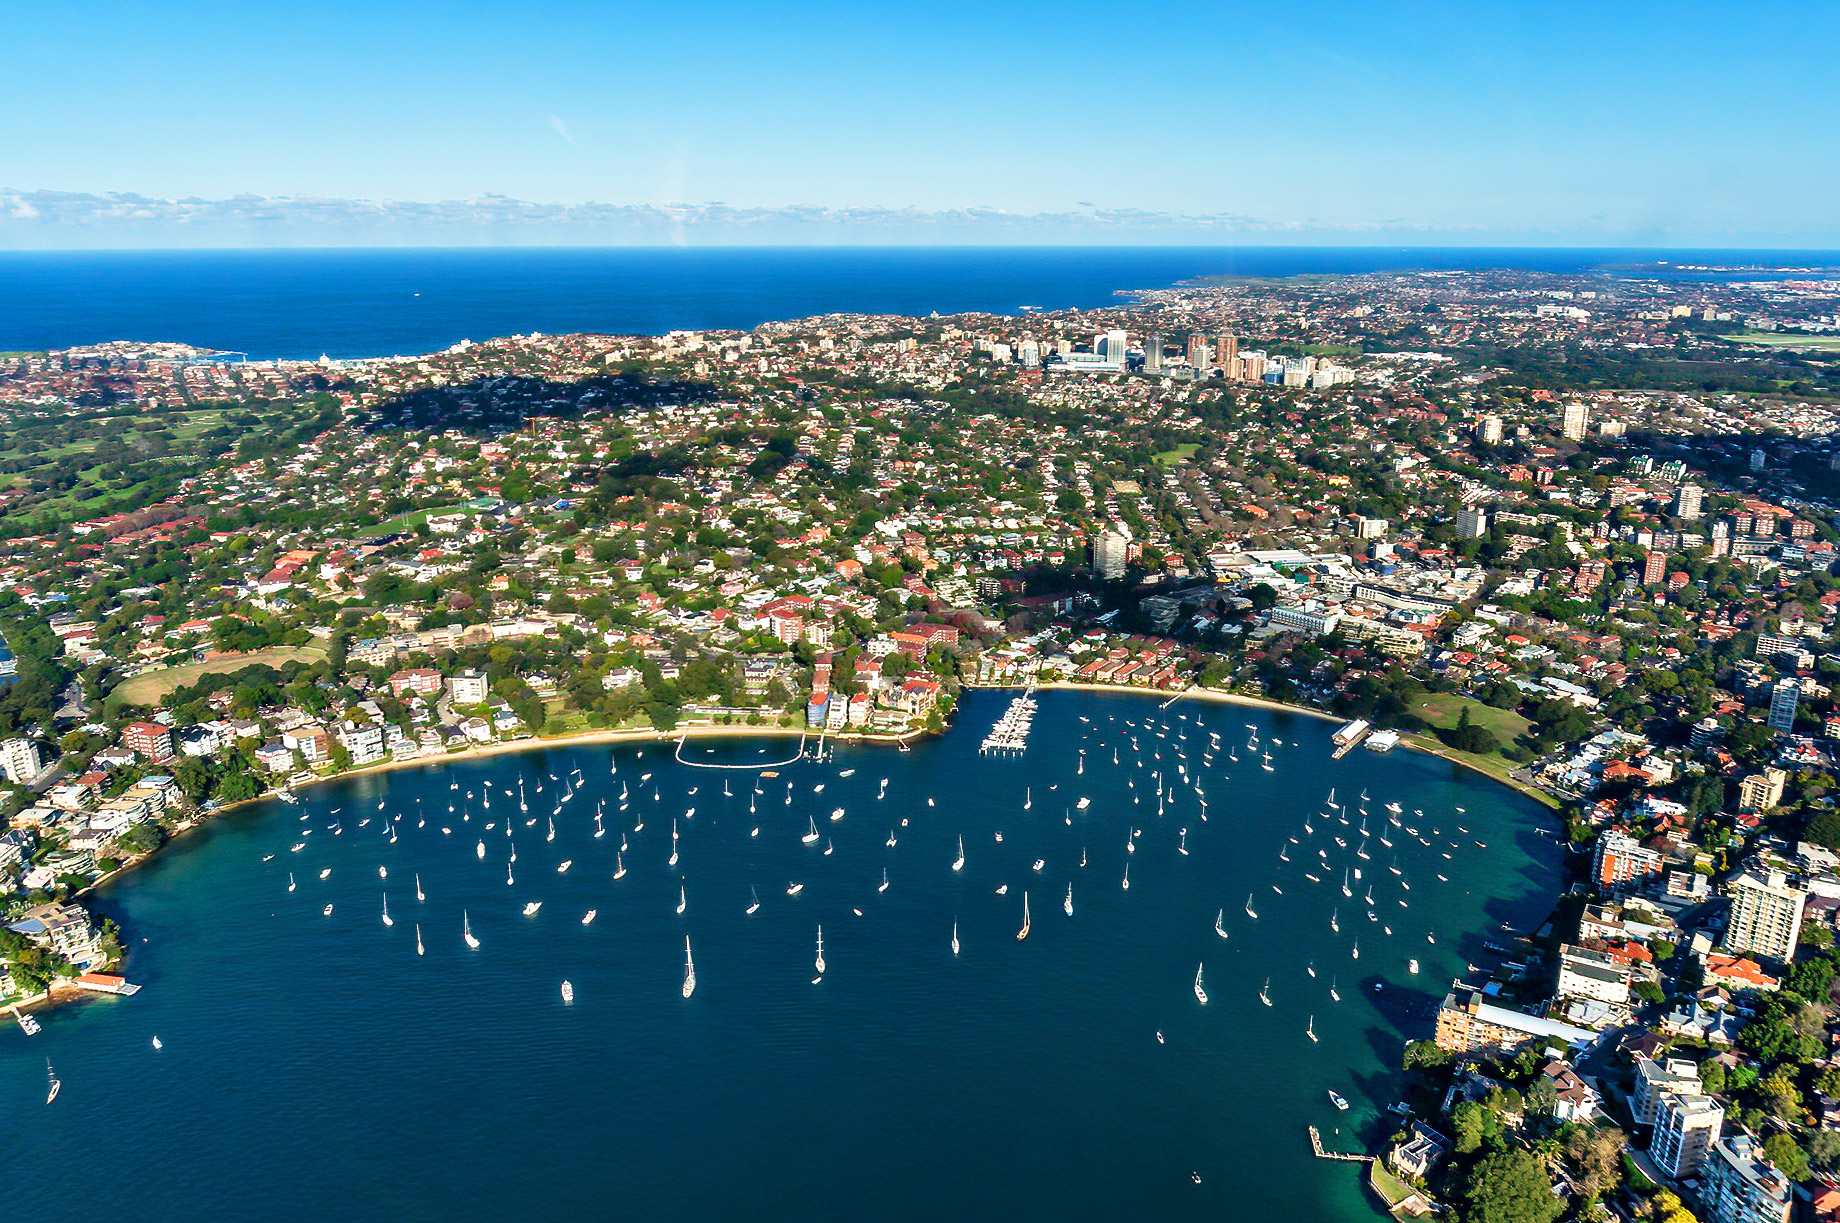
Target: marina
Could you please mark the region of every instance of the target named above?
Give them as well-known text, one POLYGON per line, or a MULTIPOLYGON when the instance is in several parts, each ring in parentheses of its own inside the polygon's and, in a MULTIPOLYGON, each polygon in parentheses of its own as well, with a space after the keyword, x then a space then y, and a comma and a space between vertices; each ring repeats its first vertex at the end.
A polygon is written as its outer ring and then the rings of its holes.
POLYGON ((1015 698, 980 745, 979 752, 984 754, 1022 755, 1026 750, 1037 705, 1032 688, 1015 698))

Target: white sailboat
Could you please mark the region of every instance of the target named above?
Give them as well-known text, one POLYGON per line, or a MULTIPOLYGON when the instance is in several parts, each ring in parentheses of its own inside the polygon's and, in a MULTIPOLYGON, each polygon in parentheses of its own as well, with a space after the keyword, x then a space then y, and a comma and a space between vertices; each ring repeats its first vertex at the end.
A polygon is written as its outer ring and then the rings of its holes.
POLYGON ((821 976, 826 970, 826 964, 823 951, 822 928, 821 923, 817 928, 817 936, 816 955, 814 963, 815 971, 821 976))
POLYGON ((682 996, 686 999, 690 998, 696 989, 696 979, 691 949, 690 937, 686 935, 686 961, 685 974, 682 989, 682 996))
POLYGON ((1245 907, 1245 911, 1248 917, 1256 920, 1258 916, 1252 905, 1252 895, 1250 892, 1245 907))
POLYGON ((1018 942, 1026 939, 1030 930, 1029 894, 1025 889, 1024 898, 1024 911, 1022 924, 1016 936, 1018 942))
POLYGON ((289 873, 289 882, 287 890, 291 893, 296 890, 297 885, 291 870, 289 873))
POLYGON ((1229 933, 1224 927, 1224 908, 1217 910, 1217 918, 1213 928, 1215 932, 1220 938, 1225 939, 1229 937, 1229 933))
POLYGON ((951 941, 951 948, 952 952, 956 957, 960 952, 960 944, 957 931, 957 924, 955 919, 953 926, 951 941))
POLYGON ((480 946, 479 941, 470 929, 470 920, 467 911, 463 909, 463 937, 467 946, 472 949, 476 949, 480 946))
POLYGON ((815 817, 809 817, 810 831, 801 838, 803 844, 812 844, 819 840, 820 835, 815 824, 815 817))
POLYGON ((381 917, 382 922, 386 927, 393 926, 393 920, 389 913, 387 903, 387 892, 383 896, 382 916, 381 917))
POLYGON ((751 915, 758 911, 760 904, 756 889, 750 888, 751 900, 750 904, 746 910, 747 915, 751 915))
POLYGON ((1267 977, 1258 994, 1260 1001, 1269 1008, 1272 1004, 1269 994, 1269 984, 1270 978, 1267 977))
POLYGON ((53 1102, 61 1089, 61 1081, 56 1077, 49 1060, 47 1059, 47 1066, 48 1088, 46 1099, 47 1106, 53 1102))
POLYGON ((1311 1015, 1306 1026, 1306 1036, 1314 1043, 1319 1043, 1319 1038, 1313 1028, 1313 1015, 1311 1015))
POLYGON ((680 882, 680 900, 676 910, 677 915, 681 915, 685 912, 687 904, 687 897, 684 886, 680 882))
POLYGON ((1198 964, 1197 972, 1195 978, 1193 987, 1198 1003, 1205 1005, 1208 1001, 1208 996, 1203 986, 1202 966, 1198 964))
POLYGON ((1124 870, 1121 886, 1121 890, 1129 890, 1130 885, 1129 876, 1129 861, 1127 860, 1124 870))
POLYGON ((950 868, 954 871, 961 871, 965 863, 965 858, 962 833, 958 838, 958 855, 950 868))
POLYGON ((616 870, 611 877, 615 880, 622 878, 626 872, 626 868, 624 868, 622 856, 616 851, 616 870))
POLYGON ((888 891, 889 883, 885 866, 882 875, 882 879, 877 889, 878 893, 888 891))
POLYGON ((419 929, 419 922, 415 924, 416 941, 416 952, 419 957, 425 954, 424 944, 419 929))

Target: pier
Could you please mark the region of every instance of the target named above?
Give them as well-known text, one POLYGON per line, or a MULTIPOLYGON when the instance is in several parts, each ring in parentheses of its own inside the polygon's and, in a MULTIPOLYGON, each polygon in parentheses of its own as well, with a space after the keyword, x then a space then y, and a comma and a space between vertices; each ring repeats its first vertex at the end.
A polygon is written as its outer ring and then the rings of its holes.
POLYGON ((1357 719, 1346 724, 1333 734, 1332 739, 1334 745, 1333 758, 1339 760, 1367 737, 1372 729, 1371 725, 1363 719, 1357 719))
POLYGON ((1025 751, 1037 703, 1031 686, 1015 699, 982 742, 979 749, 980 754, 1021 754, 1025 751))
POLYGON ((1367 1163, 1373 1162, 1375 1157, 1371 1155, 1326 1151, 1317 1127, 1310 1125, 1308 1130, 1315 1158, 1348 1162, 1367 1163))

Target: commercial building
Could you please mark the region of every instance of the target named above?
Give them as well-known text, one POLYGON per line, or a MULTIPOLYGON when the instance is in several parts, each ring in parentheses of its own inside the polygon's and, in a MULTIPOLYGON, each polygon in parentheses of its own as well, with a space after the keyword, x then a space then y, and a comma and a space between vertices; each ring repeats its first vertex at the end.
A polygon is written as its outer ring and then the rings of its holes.
POLYGON ((1720 1138, 1724 1110, 1706 1095, 1668 1092, 1661 1097, 1650 1148, 1651 1157, 1671 1176, 1679 1178, 1695 1175, 1704 1163, 1713 1144, 1720 1138))
POLYGON ((1638 1056, 1635 1061, 1636 1075, 1630 1101, 1632 1119, 1638 1125, 1655 1125, 1658 1121, 1662 1102, 1667 1096, 1698 1094, 1703 1090, 1695 1062, 1685 1059, 1674 1058, 1659 1060, 1638 1056))
POLYGON ((38 778, 43 766, 43 760, 39 743, 25 738, 12 738, 0 743, 0 766, 8 782, 19 785, 28 785, 38 778))
POLYGON ((1704 491, 1700 486, 1692 484, 1681 484, 1675 497, 1674 510, 1675 516, 1684 520, 1697 520, 1703 515, 1703 507, 1704 491))
POLYGON ((1732 914, 1723 945, 1727 951, 1751 954, 1786 963, 1793 959, 1807 894, 1788 882, 1784 872, 1772 871, 1763 878, 1747 870, 1731 881, 1732 914))
POLYGON ((154 763, 163 763, 174 759, 175 753, 171 729, 161 724, 143 721, 131 723, 123 730, 123 742, 127 748, 154 763))
POLYGON ((1128 560, 1130 537, 1118 530, 1109 528, 1100 534, 1093 544, 1093 569, 1104 580, 1115 580, 1124 576, 1128 560))
POLYGON ((1772 729, 1785 734, 1792 733, 1801 694, 1799 682, 1791 677, 1779 681, 1773 686, 1767 724, 1772 729))
POLYGON ((482 704, 488 699, 489 690, 485 674, 468 669, 448 679, 448 692, 454 704, 464 706, 482 704))
POLYGON ((1464 506, 1457 512, 1456 523, 1457 532, 1460 538, 1479 538, 1487 535, 1490 528, 1490 511, 1484 506, 1464 506))
POLYGON ((1761 1146, 1751 1134, 1741 1131, 1713 1142, 1702 1168, 1701 1202, 1708 1223, 1788 1223, 1793 1199, 1793 1182, 1761 1157, 1761 1146))
POLYGON ((1275 627, 1294 629, 1317 636, 1325 635, 1334 631, 1341 619, 1341 613, 1333 610, 1315 610, 1299 605, 1281 605, 1273 606, 1269 614, 1269 622, 1275 627))
POLYGON ((1557 992, 1559 997, 1591 999, 1619 1006, 1627 1005, 1630 995, 1631 965, 1617 960, 1606 952, 1575 946, 1560 946, 1557 992))
POLYGON ((1479 430, 1479 440, 1486 445, 1498 445, 1503 439, 1503 422, 1499 416, 1489 415, 1482 418, 1479 430))
POLYGON ((1589 422, 1589 408, 1583 404, 1570 404, 1563 406, 1561 413, 1561 432, 1563 437, 1573 440, 1582 440, 1587 434, 1589 422))
POLYGON ((1660 876, 1666 861, 1659 852, 1644 846, 1622 831, 1613 829, 1602 835, 1597 843, 1593 875, 1600 887, 1612 893, 1624 892, 1660 876))
POLYGON ((1114 362, 1122 367, 1127 361, 1128 339, 1127 332, 1119 329, 1106 331, 1102 342, 1105 359, 1110 362, 1114 362))
POLYGON ((1762 771, 1745 776, 1740 782, 1738 797, 1738 809, 1740 813, 1753 814, 1766 811, 1780 803, 1785 789, 1787 774, 1785 770, 1772 766, 1766 766, 1762 771))
POLYGON ((1238 360, 1238 343, 1237 336, 1232 334, 1222 334, 1216 340, 1216 352, 1217 362, 1230 378, 1234 375, 1238 360))

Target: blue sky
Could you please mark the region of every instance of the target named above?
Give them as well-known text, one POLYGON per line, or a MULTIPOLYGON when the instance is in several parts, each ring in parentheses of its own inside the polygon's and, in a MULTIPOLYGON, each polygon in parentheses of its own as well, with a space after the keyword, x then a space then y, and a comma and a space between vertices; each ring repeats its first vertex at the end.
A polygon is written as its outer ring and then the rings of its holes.
MULTIPOLYGON (((84 3, 8 6, 8 63, 0 88, 0 245, 83 244, 83 233, 128 223, 79 209, 48 230, 57 192, 221 199, 244 196, 451 202, 493 195, 547 204, 791 206, 1051 214, 1077 229, 1084 215, 1143 210, 1146 232, 1176 233, 1189 217, 1256 241, 1421 241, 1840 247, 1840 77, 1831 59, 1840 10, 1820 3, 1297 3, 932 5, 476 3, 84 3)), ((178 240, 216 241, 231 221, 196 215, 178 240)), ((285 199, 268 206, 278 233, 300 222, 285 199)), ((142 228, 175 225, 153 205, 142 228)))

